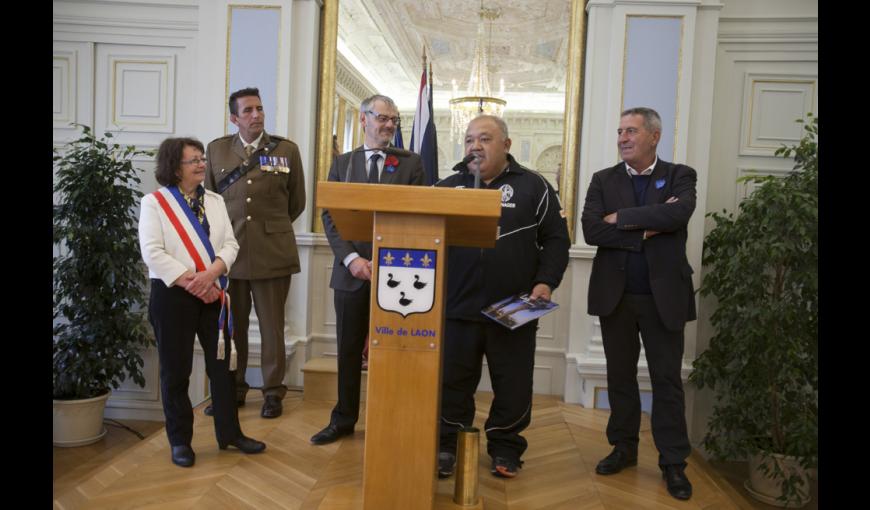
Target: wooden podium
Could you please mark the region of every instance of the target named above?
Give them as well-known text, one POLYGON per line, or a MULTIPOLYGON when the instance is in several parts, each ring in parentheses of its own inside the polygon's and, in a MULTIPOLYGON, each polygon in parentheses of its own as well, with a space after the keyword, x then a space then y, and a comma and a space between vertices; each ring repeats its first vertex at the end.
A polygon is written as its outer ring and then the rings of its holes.
POLYGON ((435 499, 444 308, 448 245, 490 247, 495 245, 501 208, 501 193, 495 190, 465 189, 330 182, 317 182, 317 206, 328 210, 343 240, 373 241, 367 401, 362 506, 366 510, 405 509, 432 510, 435 499))

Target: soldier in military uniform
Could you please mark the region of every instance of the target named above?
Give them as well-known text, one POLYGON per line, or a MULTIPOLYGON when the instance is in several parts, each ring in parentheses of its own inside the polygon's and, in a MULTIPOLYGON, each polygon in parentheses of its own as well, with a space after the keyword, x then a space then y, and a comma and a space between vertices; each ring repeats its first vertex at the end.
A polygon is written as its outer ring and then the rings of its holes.
MULTIPOLYGON (((252 298, 259 322, 264 402, 261 412, 263 418, 275 418, 282 414, 282 400, 286 392, 283 382, 285 373, 284 312, 292 274, 300 272, 300 264, 292 222, 300 215, 305 206, 305 188, 301 158, 297 145, 288 139, 266 133, 264 129, 265 116, 257 87, 235 91, 229 98, 230 119, 239 129, 238 133, 218 138, 209 143, 206 150, 207 162, 206 188, 218 192, 223 196, 240 250, 230 273, 229 292, 234 323, 233 335, 238 353, 236 378, 237 404, 243 406, 249 385, 244 381, 248 358, 248 329, 252 298)), ((211 405, 204 411, 211 416, 211 405)))

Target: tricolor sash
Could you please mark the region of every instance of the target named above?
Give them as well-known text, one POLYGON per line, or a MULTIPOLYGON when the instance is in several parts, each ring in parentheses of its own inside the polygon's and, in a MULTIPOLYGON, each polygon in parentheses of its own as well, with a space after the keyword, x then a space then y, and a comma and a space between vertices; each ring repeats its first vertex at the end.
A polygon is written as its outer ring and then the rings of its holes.
MULTIPOLYGON (((207 257, 210 262, 214 262, 216 256, 209 238, 204 229, 177 186, 171 186, 158 189, 153 194, 194 262, 197 272, 206 271, 206 266, 203 261, 207 257), (197 235, 192 238, 189 234, 190 229, 197 235)), ((236 370, 237 358, 236 348, 233 339, 233 319, 230 307, 230 297, 227 292, 228 278, 223 274, 218 280, 221 293, 221 308, 218 321, 219 337, 217 349, 217 359, 225 359, 226 353, 226 344, 224 336, 224 324, 228 325, 227 329, 230 337, 230 371, 236 370)))

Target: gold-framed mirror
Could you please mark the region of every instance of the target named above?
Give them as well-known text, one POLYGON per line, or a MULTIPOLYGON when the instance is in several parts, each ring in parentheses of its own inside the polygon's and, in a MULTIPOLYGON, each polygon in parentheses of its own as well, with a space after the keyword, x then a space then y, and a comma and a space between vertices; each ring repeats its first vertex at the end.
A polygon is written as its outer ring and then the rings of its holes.
MULTIPOLYGON (((322 0, 319 95, 315 161, 317 180, 326 180, 334 153, 340 153, 360 142, 357 120, 359 105, 348 98, 364 94, 367 87, 360 84, 358 94, 348 93, 346 87, 341 87, 343 94, 337 94, 337 66, 343 74, 356 63, 339 56, 339 19, 356 21, 368 16, 362 23, 367 39, 388 47, 392 45, 407 53, 411 37, 403 37, 400 28, 416 21, 442 16, 444 28, 453 22, 466 25, 462 33, 453 33, 453 41, 460 40, 469 46, 475 44, 478 7, 476 2, 457 0, 408 1, 376 0, 322 0)), ((514 143, 511 151, 521 163, 545 174, 558 189, 572 237, 575 223, 580 130, 585 14, 585 0, 529 0, 525 1, 483 0, 480 8, 505 12, 505 20, 527 15, 531 31, 554 33, 560 25, 565 31, 543 42, 527 42, 533 52, 554 57, 553 67, 564 74, 564 106, 561 117, 561 144, 551 141, 529 151, 531 144, 517 143, 510 118, 506 116, 514 143), (551 166, 549 174, 535 164, 551 166), (558 23, 546 16, 557 16, 558 23)), ((447 59, 444 42, 431 35, 430 27, 412 27, 420 32, 430 34, 418 37, 424 42, 410 49, 422 55, 424 47, 433 64, 435 108, 438 117, 439 94, 451 93, 445 80, 436 78, 455 63, 447 59)), ((461 158, 454 143, 442 144, 443 126, 439 127, 439 167, 451 166, 461 158)), ((395 59, 387 63, 393 73, 420 77, 421 65, 395 59)), ((408 128, 413 116, 391 90, 377 90, 369 86, 367 91, 387 94, 397 100, 404 124, 406 149, 409 141, 408 128)), ((510 48, 524 45, 521 41, 512 40, 496 50, 505 66, 512 65, 510 48)), ((515 22, 510 28, 492 22, 489 29, 496 32, 510 30, 511 36, 522 31, 515 22)), ((318 209, 313 219, 313 231, 323 232, 318 209)), ((356 84, 366 83, 366 73, 356 74, 356 84)), ((509 85, 507 112, 512 112, 509 85)), ((416 98, 419 83, 410 90, 416 98)), ((541 69, 540 65, 529 65, 529 70, 541 69)), ((350 51, 343 40, 343 53, 350 51)), ((561 81, 555 81, 555 87, 562 89, 561 81)), ((550 131, 549 140, 559 136, 550 131)), ((470 72, 470 60, 464 63, 470 72)), ((349 30, 345 27, 340 27, 343 34, 349 30)), ((491 31, 488 36, 490 44, 493 39, 491 31)), ((466 47, 465 54, 473 52, 466 47)))

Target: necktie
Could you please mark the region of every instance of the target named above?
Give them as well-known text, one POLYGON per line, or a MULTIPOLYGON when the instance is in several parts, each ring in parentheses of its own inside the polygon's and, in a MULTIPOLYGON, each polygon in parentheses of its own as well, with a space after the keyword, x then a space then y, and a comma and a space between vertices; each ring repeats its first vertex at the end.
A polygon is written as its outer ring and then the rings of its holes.
POLYGON ((207 218, 204 212, 204 189, 200 185, 192 195, 185 194, 184 196, 192 211, 203 227, 207 235, 211 234, 207 218))
POLYGON ((379 183, 378 174, 378 161, 381 155, 376 153, 371 156, 368 183, 379 183))
POLYGON ((244 149, 247 158, 248 157, 249 158, 254 151, 255 149, 253 145, 246 145, 244 149))

